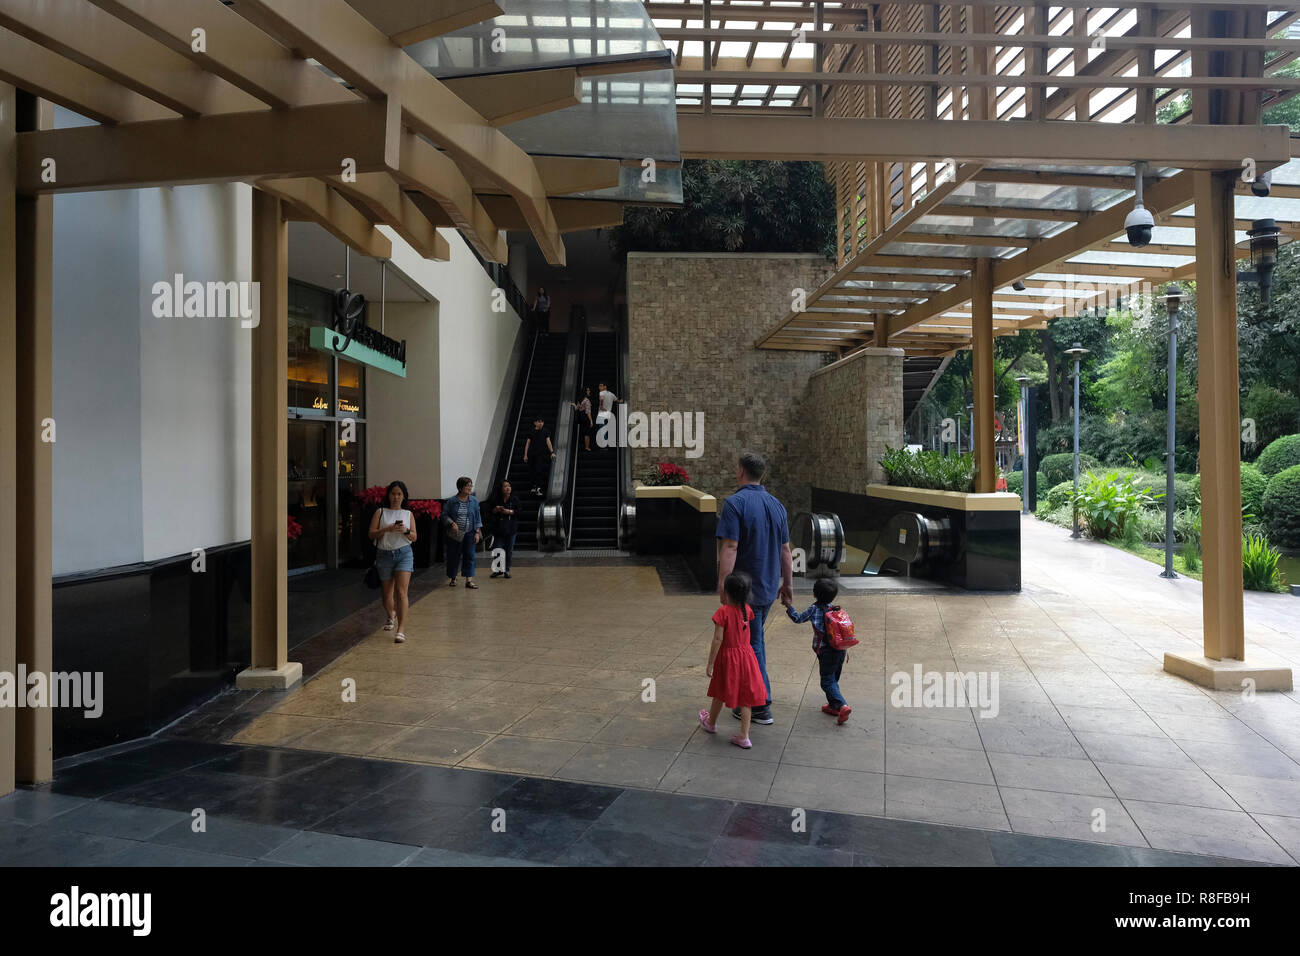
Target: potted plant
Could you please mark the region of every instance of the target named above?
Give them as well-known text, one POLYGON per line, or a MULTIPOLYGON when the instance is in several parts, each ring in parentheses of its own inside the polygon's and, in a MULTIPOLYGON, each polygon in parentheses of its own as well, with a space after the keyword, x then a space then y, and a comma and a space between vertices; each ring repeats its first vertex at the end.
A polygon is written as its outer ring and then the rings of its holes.
POLYGON ((649 486, 673 486, 689 484, 690 479, 688 473, 681 467, 670 462, 657 462, 642 476, 642 484, 649 486))
POLYGON ((414 562, 417 567, 429 567, 433 559, 435 541, 438 536, 438 525, 442 510, 442 502, 435 499, 412 499, 407 506, 414 518, 417 534, 417 538, 413 546, 414 562))

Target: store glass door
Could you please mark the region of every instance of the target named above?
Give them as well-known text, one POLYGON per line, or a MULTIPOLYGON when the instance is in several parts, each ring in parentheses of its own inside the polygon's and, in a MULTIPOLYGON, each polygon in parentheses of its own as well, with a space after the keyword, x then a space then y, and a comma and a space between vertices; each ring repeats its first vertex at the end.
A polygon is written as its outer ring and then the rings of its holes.
POLYGON ((328 432, 333 423, 315 422, 289 422, 288 427, 288 496, 289 516, 299 527, 289 526, 290 533, 296 530, 299 534, 289 542, 288 565, 290 570, 325 567, 327 562, 327 533, 329 526, 327 515, 328 432))

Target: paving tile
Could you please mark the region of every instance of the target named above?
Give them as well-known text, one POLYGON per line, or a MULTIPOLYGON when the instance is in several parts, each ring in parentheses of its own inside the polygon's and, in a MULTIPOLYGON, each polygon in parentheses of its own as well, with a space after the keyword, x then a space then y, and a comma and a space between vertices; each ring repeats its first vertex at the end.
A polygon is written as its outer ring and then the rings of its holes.
POLYGON ((1153 767, 1192 768, 1196 765, 1177 743, 1167 737, 1146 736, 1076 731, 1076 738, 1086 751, 1088 757, 1097 763, 1128 764, 1153 767))
POLYGON ((470 813, 472 808, 399 796, 384 791, 361 799, 313 824, 310 829, 314 831, 393 844, 428 845, 470 813))
POLYGON ((884 815, 884 774, 804 766, 782 763, 774 778, 767 802, 784 806, 811 808, 851 813, 884 815))
POLYGON ((266 856, 270 860, 312 866, 396 866, 413 855, 416 851, 410 846, 315 832, 302 832, 266 856))
POLYGON ((1144 846, 1148 843, 1119 800, 1113 796, 1102 796, 1000 787, 1000 794, 1011 826, 1016 832, 1088 842, 1144 846))
POLYGON ((391 758, 437 764, 454 765, 464 760, 478 748, 493 738, 491 734, 423 726, 405 730, 374 751, 374 757, 391 758))
POLYGON ((328 754, 272 748, 250 747, 240 747, 233 753, 205 764, 204 771, 219 773, 228 773, 270 779, 319 765, 331 758, 328 754))
POLYGON ((780 762, 787 764, 844 770, 882 772, 885 768, 885 744, 879 740, 873 740, 863 735, 838 734, 830 737, 811 737, 792 734, 786 741, 780 762))
POLYGON ((559 708, 540 706, 509 726, 504 732, 512 736, 533 737, 588 742, 611 721, 611 717, 559 708))
POLYGON ((892 775, 897 775, 981 784, 993 784, 995 780, 989 764, 989 756, 982 751, 977 751, 922 745, 894 744, 890 742, 885 746, 885 770, 892 775))
POLYGON ((10 827, 4 833, 4 839, 0 841, 0 866, 41 866, 60 867, 101 865, 114 855, 134 845, 134 841, 113 837, 60 830, 55 822, 22 827, 10 827))
POLYGON ((1016 754, 990 753, 988 757, 997 785, 1001 788, 1013 788, 1105 796, 1113 796, 1111 788, 1091 760, 1061 757, 1048 757, 1016 754))
POLYGON ((205 831, 195 832, 192 819, 187 819, 151 836, 148 842, 180 848, 188 851, 245 858, 259 858, 292 839, 299 831, 287 828, 248 823, 232 818, 209 815, 205 822, 205 831))
POLYGON ((755 760, 737 760, 704 754, 681 753, 659 783, 658 790, 757 802, 766 800, 778 767, 778 763, 755 760))
POLYGON ((57 824, 60 828, 82 833, 89 833, 135 840, 146 840, 182 821, 188 825, 192 819, 191 815, 177 811, 101 801, 92 801, 58 816, 57 824))
POLYGON ((582 747, 579 742, 497 736, 473 751, 460 765, 466 767, 514 773, 550 776, 557 772, 582 747))
POLYGON ((1291 863, 1291 857, 1244 811, 1182 806, 1136 800, 1124 800, 1125 807, 1152 847, 1225 857, 1274 863, 1291 863))
POLYGON ((1164 731, 1143 711, 1135 705, 1130 708, 1117 708, 1074 706, 1060 706, 1060 713, 1069 729, 1077 734, 1115 734, 1143 736, 1166 737, 1164 731))
POLYGON ((592 826, 592 821, 557 813, 543 813, 527 810, 506 811, 505 815, 494 814, 491 808, 479 808, 459 821, 455 827, 437 838, 435 847, 476 856, 526 860, 552 864, 592 826))
POLYGON ((664 719, 640 717, 625 713, 613 717, 594 737, 592 741, 608 745, 674 751, 681 751, 699 724, 693 712, 683 711, 680 716, 666 715, 664 719))
POLYGON ((402 727, 391 724, 339 719, 330 721, 326 725, 303 736, 294 741, 294 747, 345 754, 364 755, 380 749, 403 733, 402 727))
POLYGON ((853 865, 853 854, 840 850, 830 850, 806 846, 787 846, 721 837, 713 843, 703 865, 714 866, 758 867, 765 866, 792 867, 844 867, 853 865))
POLYGON ((885 815, 901 819, 917 820, 988 829, 1011 829, 996 786, 887 774, 885 780, 885 815))
POLYGON ((1174 768, 1146 767, 1122 764, 1110 764, 1102 762, 1097 766, 1118 797, 1125 799, 1135 799, 1162 803, 1236 810, 1239 806, 1219 784, 1199 768, 1174 768))
POLYGON ((1010 718, 997 718, 978 721, 976 725, 987 751, 1035 756, 1047 756, 1085 758, 1085 753, 1072 732, 1042 728, 1036 722, 1010 718))
POLYGON ((1052 839, 1021 833, 994 833, 989 835, 989 846, 998 866, 1108 867, 1127 866, 1133 863, 1131 851, 1126 848, 1052 839))
POLYGON ((495 857, 467 854, 449 850, 432 848, 423 848, 400 865, 406 867, 532 867, 548 865, 524 860, 504 857, 495 857))
POLYGON ((438 766, 418 766, 377 792, 381 794, 443 804, 476 807, 496 805, 496 797, 516 783, 520 778, 513 775, 438 766))
POLYGON ((43 823, 63 814, 79 809, 87 805, 88 800, 82 797, 52 792, 46 789, 19 789, 0 798, 0 819, 6 819, 29 824, 43 823))
POLYGON ((1252 815, 1258 825, 1298 863, 1300 863, 1300 817, 1292 816, 1283 816, 1255 813, 1252 815))
POLYGON ((678 755, 673 751, 614 746, 594 742, 583 745, 554 775, 559 778, 619 786, 653 788, 657 786, 678 755))
MULTIPOLYGON (((1216 783, 1243 809, 1253 814, 1265 814, 1300 818, 1300 781, 1217 773, 1211 775, 1216 783)), ((1150 796, 1154 801, 1159 797, 1150 796)))

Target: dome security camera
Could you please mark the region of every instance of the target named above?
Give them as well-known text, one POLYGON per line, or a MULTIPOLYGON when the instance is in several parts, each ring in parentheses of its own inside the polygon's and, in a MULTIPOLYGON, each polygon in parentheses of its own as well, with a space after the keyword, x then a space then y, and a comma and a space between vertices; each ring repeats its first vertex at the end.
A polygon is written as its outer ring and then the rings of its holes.
POLYGON ((1151 242, 1155 223, 1153 216, 1140 202, 1126 217, 1124 226, 1130 245, 1139 248, 1146 246, 1151 242))
POLYGON ((1265 197, 1270 196, 1272 172, 1269 171, 1262 174, 1250 183, 1251 191, 1256 197, 1265 197))

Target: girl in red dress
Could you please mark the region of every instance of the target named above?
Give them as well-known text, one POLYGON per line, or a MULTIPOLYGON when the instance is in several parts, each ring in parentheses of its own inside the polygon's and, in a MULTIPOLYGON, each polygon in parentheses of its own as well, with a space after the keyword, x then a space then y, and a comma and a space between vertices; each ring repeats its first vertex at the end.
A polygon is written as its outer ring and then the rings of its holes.
POLYGON ((727 602, 714 613, 715 632, 705 673, 712 679, 707 692, 712 699, 709 711, 701 710, 698 715, 701 726, 708 734, 716 733, 716 721, 723 707, 739 707, 741 715, 741 732, 730 739, 733 744, 744 749, 753 747, 749 737, 752 707, 764 705, 767 699, 762 673, 750 641, 750 621, 755 616, 747 603, 750 592, 750 580, 744 573, 732 573, 724 580, 727 602))

